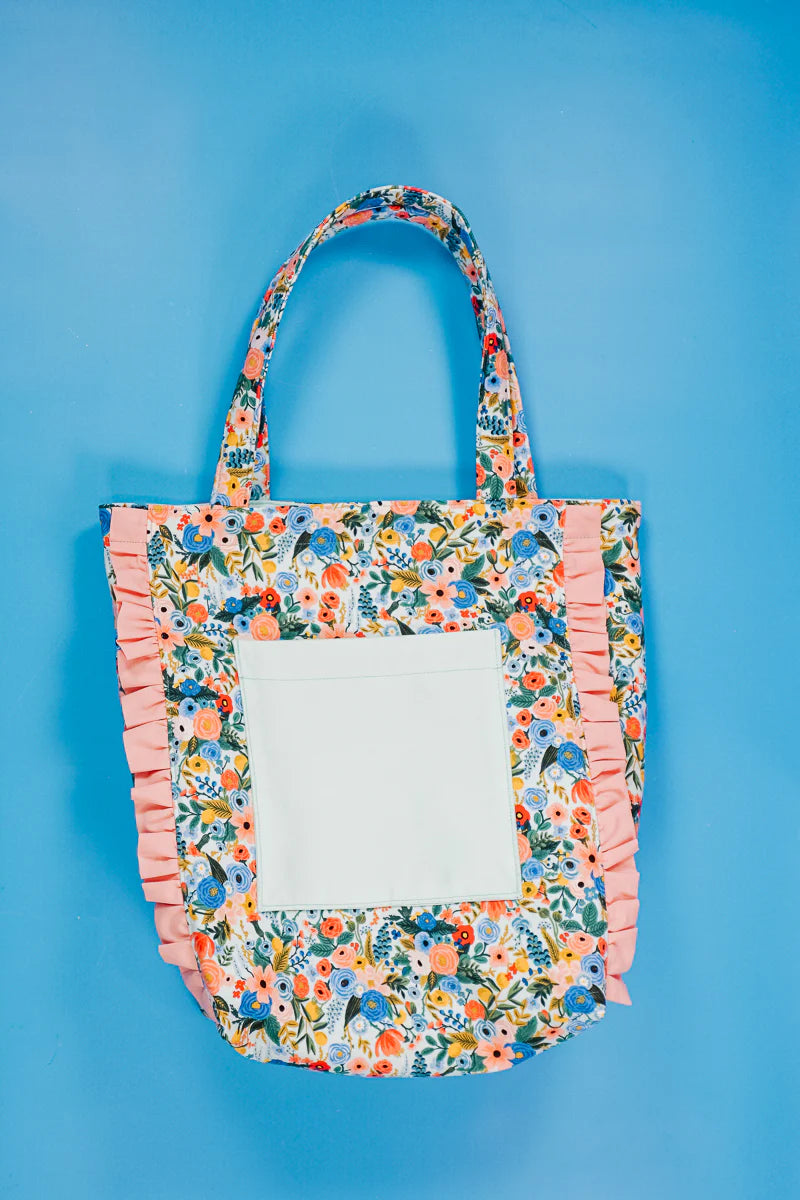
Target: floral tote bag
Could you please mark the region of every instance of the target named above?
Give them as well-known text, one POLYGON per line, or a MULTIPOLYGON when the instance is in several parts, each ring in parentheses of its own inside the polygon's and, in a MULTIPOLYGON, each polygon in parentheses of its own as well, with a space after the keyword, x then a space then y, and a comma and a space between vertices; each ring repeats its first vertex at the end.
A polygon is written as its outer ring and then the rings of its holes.
POLYGON ((116 625, 118 673, 145 897, 154 904, 161 957, 174 966, 221 1036, 244 1057, 367 1076, 435 1076, 504 1070, 598 1022, 609 1001, 629 1003, 624 981, 635 945, 638 875, 634 861, 643 778, 645 685, 638 549, 639 505, 627 499, 542 500, 537 493, 519 388, 505 325, 484 260, 462 213, 442 198, 416 189, 389 185, 362 193, 327 216, 282 266, 264 295, 232 400, 210 503, 105 505, 101 518, 116 625), (390 218, 419 225, 446 245, 467 281, 483 353, 477 407, 475 497, 455 501, 284 502, 271 498, 264 390, 269 360, 291 286, 316 244, 365 222, 390 218))

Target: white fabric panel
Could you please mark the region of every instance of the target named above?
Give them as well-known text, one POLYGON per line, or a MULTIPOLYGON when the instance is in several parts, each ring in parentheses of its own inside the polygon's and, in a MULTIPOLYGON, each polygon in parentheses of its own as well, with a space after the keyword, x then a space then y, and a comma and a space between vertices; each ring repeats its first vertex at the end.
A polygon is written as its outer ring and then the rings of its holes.
POLYGON ((251 767, 260 910, 353 908, 442 903, 464 900, 520 898, 521 892, 500 639, 495 629, 433 635, 271 641, 235 640, 251 767))

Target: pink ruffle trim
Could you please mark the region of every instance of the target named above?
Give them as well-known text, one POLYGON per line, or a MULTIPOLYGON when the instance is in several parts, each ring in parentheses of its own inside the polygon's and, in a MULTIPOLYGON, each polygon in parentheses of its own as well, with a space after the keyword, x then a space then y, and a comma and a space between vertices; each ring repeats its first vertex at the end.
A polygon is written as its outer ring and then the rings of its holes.
POLYGON ((214 1008, 200 972, 186 918, 178 865, 168 742, 168 720, 150 591, 146 551, 148 510, 133 508, 112 508, 109 541, 109 551, 115 579, 118 678, 124 719, 124 740, 127 758, 134 782, 132 792, 139 834, 138 859, 145 897, 155 905, 155 921, 160 941, 159 952, 165 961, 179 967, 184 982, 206 1015, 215 1020, 214 1008))
POLYGON ((638 845, 625 778, 626 760, 618 709, 611 699, 612 686, 604 594, 604 572, 601 537, 601 509, 599 505, 579 504, 566 506, 564 522, 564 561, 567 616, 575 679, 578 691, 591 780, 595 798, 608 913, 607 1000, 630 1005, 629 993, 620 976, 630 968, 635 953, 639 874, 633 859, 638 845))

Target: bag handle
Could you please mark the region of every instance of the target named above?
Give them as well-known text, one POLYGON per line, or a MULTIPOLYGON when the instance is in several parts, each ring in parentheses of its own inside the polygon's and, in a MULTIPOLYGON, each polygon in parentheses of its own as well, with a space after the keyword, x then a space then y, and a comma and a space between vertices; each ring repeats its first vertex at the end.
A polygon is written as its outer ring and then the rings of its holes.
POLYGON ((212 503, 243 506, 269 496, 269 459, 267 426, 263 408, 263 387, 281 318, 292 287, 312 249, 338 233, 373 220, 398 219, 423 226, 448 248, 469 283, 473 308, 483 347, 476 438, 477 497, 489 503, 503 499, 537 494, 520 392, 503 319, 486 265, 463 213, 440 196, 414 188, 391 185, 368 190, 339 206, 321 222, 277 272, 265 294, 252 329, 248 352, 231 402, 215 478, 212 503))

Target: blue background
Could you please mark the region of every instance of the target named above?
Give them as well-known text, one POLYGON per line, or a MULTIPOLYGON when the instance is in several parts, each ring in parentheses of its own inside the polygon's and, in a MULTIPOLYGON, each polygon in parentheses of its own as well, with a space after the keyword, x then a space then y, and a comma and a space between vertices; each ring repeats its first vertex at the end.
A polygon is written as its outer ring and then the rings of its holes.
MULTIPOLYGON (((797 1194, 797 701, 797 522, 794 483, 798 441, 798 82, 800 63, 795 4, 490 2, 302 3, 4 2, 0 43, 3 283, 0 299, 5 505, 2 1053, 6 1070, 2 1190, 16 1197, 471 1197, 788 1197, 797 1194), (151 913, 141 894, 113 665, 113 630, 96 523, 96 504, 108 499, 206 500, 224 418, 260 292, 280 261, 328 210, 365 186, 401 181, 443 192, 467 212, 494 276, 516 352, 542 495, 641 498, 650 682, 648 773, 641 837, 642 909, 631 1009, 613 1008, 600 1028, 518 1070, 487 1079, 373 1082, 259 1067, 241 1060, 220 1041, 157 953, 151 913)), ((412 229, 380 226, 342 237, 313 256, 288 309, 268 388, 277 496, 301 499, 471 495, 478 347, 464 282, 435 241, 412 229)))

